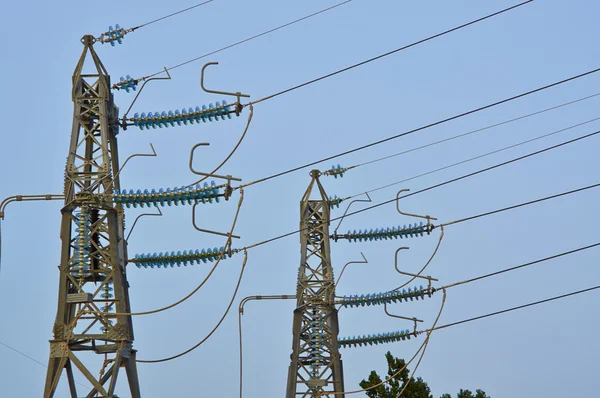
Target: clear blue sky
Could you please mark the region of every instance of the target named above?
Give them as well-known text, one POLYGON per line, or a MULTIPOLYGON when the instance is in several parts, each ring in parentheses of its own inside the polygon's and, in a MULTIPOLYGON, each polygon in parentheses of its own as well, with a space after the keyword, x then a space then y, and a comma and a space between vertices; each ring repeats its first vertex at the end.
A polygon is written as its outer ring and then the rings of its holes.
MULTIPOLYGON (((510 13, 256 106, 248 137, 223 171, 248 181, 447 117, 600 66, 597 46, 599 5, 592 1, 537 1, 510 13)), ((2 133, 0 143, 0 199, 15 194, 62 193, 64 166, 72 123, 71 77, 82 48, 79 39, 87 33, 98 35, 117 22, 125 29, 188 6, 192 1, 67 2, 7 2, 0 12, 2 133)), ((492 398, 594 396, 600 388, 598 369, 600 316, 597 307, 600 292, 588 294, 435 332, 418 374, 428 381, 435 397, 464 388, 483 388, 492 398)), ((516 3, 511 1, 425 1, 355 0, 341 8, 206 59, 221 63, 209 71, 207 85, 218 89, 247 92, 256 99, 516 3)), ((596 242, 600 191, 594 190, 448 228, 439 253, 426 273, 446 284, 596 242)), ((46 364, 56 308, 58 275, 60 203, 10 204, 2 228, 2 271, 0 275, 0 341, 46 364)), ((114 82, 122 75, 145 76, 335 3, 312 0, 301 2, 216 0, 211 4, 136 31, 118 47, 95 46, 114 82)), ((167 364, 138 365, 143 397, 237 396, 237 303, 245 295, 294 294, 299 260, 299 242, 296 235, 250 251, 247 271, 233 309, 219 331, 205 344, 187 356, 167 364)), ((598 137, 405 200, 403 206, 410 211, 430 214, 447 221, 598 182, 598 137)), ((597 98, 473 136, 349 172, 343 180, 323 179, 329 195, 347 196, 599 116, 597 98)), ((139 131, 135 127, 119 134, 120 158, 156 147, 159 157, 133 159, 122 173, 122 187, 136 189, 182 186, 195 180, 187 168, 189 148, 197 142, 210 141, 212 147, 203 150, 196 167, 208 169, 219 163, 242 133, 245 117, 209 125, 139 131)), ((442 324, 599 284, 597 249, 449 290, 442 324)), ((178 353, 201 340, 221 316, 235 286, 241 260, 240 256, 223 262, 204 289, 187 302, 163 314, 134 318, 138 358, 153 359, 178 353)), ((291 344, 293 301, 248 303, 245 314, 245 398, 284 396, 291 344)), ((595 75, 340 159, 341 165, 352 165, 599 92, 600 76, 595 75)), ((239 224, 239 247, 296 229, 299 221, 299 201, 309 181, 309 169, 247 189, 239 224)), ((349 267, 337 289, 339 295, 385 291, 405 281, 393 271, 393 255, 400 242, 331 245, 335 270, 364 253, 370 264, 349 267)), ((129 254, 221 246, 220 238, 197 233, 190 224, 190 207, 165 208, 163 218, 143 218, 129 240, 129 254)), ((174 302, 194 288, 207 273, 206 266, 166 269, 140 269, 128 267, 132 309, 148 310, 174 302)), ((133 111, 160 111, 206 104, 223 98, 202 92, 199 85, 201 61, 173 70, 172 80, 149 84, 133 111)), ((375 203, 391 199, 399 188, 418 189, 600 128, 595 123, 373 194, 375 203)), ((46 368, 0 345, 0 396, 41 397, 46 368)), ((384 352, 409 359, 420 340, 342 351, 347 389, 353 389, 373 369, 384 372, 384 352)), ((381 307, 340 311, 341 335, 366 334, 408 328, 411 324, 386 317, 381 307)), ((391 204, 344 220, 342 230, 406 224, 414 220, 399 216, 391 204)), ((434 249, 437 236, 407 242, 411 248, 399 260, 406 271, 418 271, 434 249)), ((200 208, 199 222, 210 229, 227 230, 236 204, 232 202, 200 208)), ((441 296, 423 302, 395 305, 393 312, 434 322, 441 296)), ((120 91, 114 97, 123 114, 133 97, 120 91)), ((56 397, 68 397, 63 378, 56 397)), ((129 397, 121 377, 118 392, 120 397, 129 397)), ((127 211, 129 227, 140 210, 127 211)))

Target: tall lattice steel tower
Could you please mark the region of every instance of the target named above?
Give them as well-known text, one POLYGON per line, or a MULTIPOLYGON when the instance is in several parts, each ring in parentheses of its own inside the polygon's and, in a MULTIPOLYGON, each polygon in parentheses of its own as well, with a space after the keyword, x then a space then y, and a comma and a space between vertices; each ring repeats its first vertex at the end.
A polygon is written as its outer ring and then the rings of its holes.
POLYGON ((304 397, 324 397, 333 392, 344 392, 342 363, 338 347, 338 314, 334 305, 335 295, 335 285, 330 254, 329 230, 330 208, 327 196, 319 180, 320 171, 314 169, 311 173, 312 179, 302 199, 300 208, 301 212, 301 262, 299 270, 297 293, 297 307, 294 313, 292 354, 288 377, 287 398, 304 397), (318 187, 319 198, 315 201, 310 199, 314 186, 318 187))
POLYGON ((73 370, 78 370, 93 387, 85 396, 90 397, 116 397, 115 387, 120 368, 125 369, 132 398, 140 398, 140 393, 134 351, 131 346, 134 339, 131 317, 119 314, 130 312, 126 266, 127 253, 124 235, 123 212, 121 206, 113 207, 111 193, 120 188, 118 174, 119 167, 116 136, 118 132, 118 109, 114 104, 110 88, 110 78, 93 48, 96 39, 92 36, 83 36, 84 49, 74 73, 72 98, 74 103, 73 125, 65 173, 65 205, 62 210, 61 235, 62 244, 57 315, 53 330, 54 339, 50 341, 50 355, 44 397, 52 398, 64 368, 68 379, 71 397, 76 398, 83 395, 77 393, 73 370), (83 74, 84 61, 93 62, 93 74, 83 74), (82 359, 86 352, 102 355, 97 357, 82 359), (99 368, 94 372, 91 363, 99 368))

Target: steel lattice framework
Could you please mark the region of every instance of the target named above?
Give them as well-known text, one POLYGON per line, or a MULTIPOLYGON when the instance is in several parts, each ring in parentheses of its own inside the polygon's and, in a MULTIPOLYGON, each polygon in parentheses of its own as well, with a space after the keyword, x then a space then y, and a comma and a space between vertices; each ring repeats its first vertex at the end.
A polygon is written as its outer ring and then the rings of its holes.
POLYGON ((62 244, 57 315, 53 330, 54 339, 50 341, 50 355, 44 397, 52 398, 62 373, 65 368, 72 398, 78 398, 74 377, 74 368, 79 371, 92 386, 86 397, 116 397, 115 389, 120 368, 125 368, 132 398, 140 398, 140 393, 134 351, 131 346, 134 339, 131 317, 121 314, 130 312, 126 266, 127 255, 124 234, 124 216, 121 206, 113 207, 110 195, 114 189, 119 189, 117 140, 118 126, 118 109, 114 104, 110 88, 110 78, 93 48, 94 36, 83 36, 84 49, 74 73, 72 98, 74 103, 73 125, 65 174, 65 205, 62 210, 61 235, 62 244), (92 61, 93 74, 83 74, 84 61, 92 61), (87 356, 86 364, 82 359, 87 351, 101 356, 87 356), (92 363, 99 369, 92 373, 92 363))
POLYGON ((334 306, 335 294, 335 285, 330 255, 329 226, 330 208, 327 196, 319 180, 321 173, 314 169, 311 173, 312 179, 301 201, 301 262, 299 270, 297 293, 297 307, 294 313, 292 356, 288 377, 287 398, 302 397, 319 397, 330 396, 332 392, 340 393, 344 391, 342 363, 338 347, 338 313, 334 306), (309 200, 314 186, 318 188, 319 200, 309 200))

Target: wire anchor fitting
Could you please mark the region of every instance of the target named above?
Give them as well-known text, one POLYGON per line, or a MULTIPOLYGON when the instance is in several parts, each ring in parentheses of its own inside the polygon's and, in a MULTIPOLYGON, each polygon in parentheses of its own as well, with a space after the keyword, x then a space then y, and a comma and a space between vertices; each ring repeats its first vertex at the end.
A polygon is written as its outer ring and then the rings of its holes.
MULTIPOLYGON (((395 257, 395 270, 400 274, 413 277, 408 283, 417 278, 424 279, 428 281, 428 286, 427 290, 430 298, 431 294, 435 292, 435 290, 432 286, 432 281, 437 281, 439 280, 430 276, 425 276, 418 274, 414 274, 402 271, 398 267, 398 254, 400 250, 409 249, 408 247, 401 247, 396 250, 395 257)), ((393 290, 398 290, 398 288, 393 290)))
POLYGON ((432 217, 428 215, 423 216, 421 215, 414 214, 401 211, 399 206, 400 194, 403 192, 407 192, 411 190, 409 189, 402 189, 397 192, 396 199, 396 208, 398 212, 399 213, 403 215, 408 216, 419 218, 422 218, 427 220, 426 229, 427 234, 429 235, 434 228, 432 224, 431 225, 431 220, 437 220, 437 218, 432 217))
POLYGON ((205 70, 208 66, 213 65, 218 65, 218 62, 209 62, 204 65, 201 70, 201 76, 200 83, 201 87, 205 92, 215 94, 232 96, 236 97, 235 112, 237 117, 241 112, 243 108, 241 101, 241 97, 250 98, 250 95, 246 94, 242 94, 241 92, 231 92, 215 90, 207 89, 204 84, 205 70))
POLYGON ((141 79, 133 79, 129 74, 125 77, 121 76, 119 82, 114 84, 113 88, 117 90, 125 90, 128 94, 131 90, 136 91, 137 91, 137 86, 140 80, 141 79))
POLYGON ((416 338, 417 336, 417 325, 419 322, 423 323, 423 320, 418 319, 415 317, 411 317, 413 318, 392 314, 390 313, 387 308, 387 303, 384 303, 384 312, 390 317, 406 320, 412 321, 413 323, 413 334, 416 338))
POLYGON ((331 208, 332 210, 334 207, 339 208, 341 203, 345 200, 345 198, 341 198, 336 195, 332 196, 329 196, 329 201, 328 199, 330 209, 331 208))
POLYGON ((344 174, 349 170, 353 168, 354 168, 354 166, 350 167, 341 167, 338 163, 336 167, 336 165, 332 165, 331 169, 326 170, 321 173, 327 176, 334 176, 335 179, 339 178, 337 177, 343 178, 344 174))
POLYGON ((100 35, 100 37, 96 39, 102 43, 102 44, 109 43, 114 47, 116 43, 121 44, 123 39, 126 34, 131 32, 135 29, 122 29, 117 23, 113 29, 113 25, 109 26, 108 30, 100 35))

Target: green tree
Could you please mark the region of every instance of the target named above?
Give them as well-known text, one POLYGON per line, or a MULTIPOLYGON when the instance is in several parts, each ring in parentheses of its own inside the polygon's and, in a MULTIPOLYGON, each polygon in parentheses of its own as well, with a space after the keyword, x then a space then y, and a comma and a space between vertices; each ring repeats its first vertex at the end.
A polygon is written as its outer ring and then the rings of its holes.
MULTIPOLYGON (((433 398, 428 385, 421 377, 410 377, 410 372, 404 360, 394 357, 388 350, 386 357, 388 367, 387 378, 391 378, 390 382, 379 385, 382 380, 375 370, 371 372, 367 380, 362 380, 360 383, 361 388, 365 389, 376 385, 378 386, 365 392, 369 398, 397 398, 402 390, 406 386, 402 394, 402 398, 433 398)), ((490 398, 485 392, 479 389, 474 394, 469 390, 463 390, 461 389, 456 398, 490 398)), ((451 394, 444 394, 439 398, 452 398, 451 394)))

